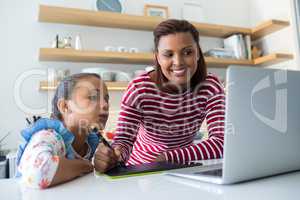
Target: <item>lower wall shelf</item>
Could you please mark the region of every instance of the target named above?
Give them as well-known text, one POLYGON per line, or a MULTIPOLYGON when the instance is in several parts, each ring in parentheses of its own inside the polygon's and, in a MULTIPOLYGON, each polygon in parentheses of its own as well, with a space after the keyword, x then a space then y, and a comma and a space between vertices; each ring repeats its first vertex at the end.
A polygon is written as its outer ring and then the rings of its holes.
MULTIPOLYGON (((127 89, 128 83, 129 82, 105 82, 109 91, 122 91, 127 89)), ((53 90, 54 91, 58 85, 59 82, 53 82, 41 81, 40 83, 39 90, 42 91, 49 91, 53 90)))
MULTIPOLYGON (((39 55, 39 61, 55 61, 78 62, 101 63, 124 64, 134 64, 149 65, 153 64, 153 53, 123 53, 117 52, 95 51, 83 51, 71 49, 42 48, 41 47, 39 55)), ((274 64, 293 59, 293 54, 275 53, 272 54, 268 55, 257 58, 253 60, 246 60, 228 59, 208 57, 205 57, 205 61, 209 67, 216 67, 225 68, 230 65, 265 65, 274 64)))

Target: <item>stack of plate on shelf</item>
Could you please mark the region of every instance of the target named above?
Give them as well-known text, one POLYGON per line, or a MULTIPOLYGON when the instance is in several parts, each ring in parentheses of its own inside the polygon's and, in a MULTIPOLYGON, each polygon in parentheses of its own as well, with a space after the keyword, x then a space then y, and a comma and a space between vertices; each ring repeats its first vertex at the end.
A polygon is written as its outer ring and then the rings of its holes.
POLYGON ((221 48, 214 48, 212 49, 211 49, 204 53, 204 56, 219 58, 224 58, 231 59, 235 58, 234 52, 232 50, 221 48))

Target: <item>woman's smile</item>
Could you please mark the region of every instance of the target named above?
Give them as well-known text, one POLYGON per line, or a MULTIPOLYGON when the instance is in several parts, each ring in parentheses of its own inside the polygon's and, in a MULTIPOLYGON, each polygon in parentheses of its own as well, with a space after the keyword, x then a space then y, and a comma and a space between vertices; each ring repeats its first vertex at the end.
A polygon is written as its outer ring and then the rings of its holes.
POLYGON ((188 68, 177 68, 175 69, 171 69, 172 73, 173 72, 176 77, 182 77, 186 75, 187 69, 188 68))

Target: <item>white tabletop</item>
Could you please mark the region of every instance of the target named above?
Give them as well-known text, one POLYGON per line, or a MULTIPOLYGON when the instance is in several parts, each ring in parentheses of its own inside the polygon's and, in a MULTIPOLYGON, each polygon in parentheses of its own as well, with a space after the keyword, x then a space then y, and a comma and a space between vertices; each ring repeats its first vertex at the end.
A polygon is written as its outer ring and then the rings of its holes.
POLYGON ((87 175, 67 183, 51 188, 44 190, 29 189, 20 186, 16 180, 12 179, 2 179, 0 182, 0 195, 2 200, 18 200, 22 199, 27 200, 69 199, 74 200, 101 199, 117 200, 124 199, 132 200, 177 199, 185 200, 186 199, 226 199, 230 200, 251 199, 268 199, 272 200, 283 199, 297 199, 300 195, 300 172, 290 173, 232 185, 217 185, 195 181, 173 177, 162 174, 157 174, 113 180, 103 176, 97 177, 92 174, 87 175))

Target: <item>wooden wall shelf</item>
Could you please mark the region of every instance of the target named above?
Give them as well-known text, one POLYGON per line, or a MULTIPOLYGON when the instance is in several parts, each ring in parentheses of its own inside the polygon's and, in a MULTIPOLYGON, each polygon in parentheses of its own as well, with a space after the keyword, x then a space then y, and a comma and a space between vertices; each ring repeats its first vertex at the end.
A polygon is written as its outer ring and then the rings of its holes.
MULTIPOLYGON (((150 17, 116 13, 108 12, 104 12, 80 9, 60 7, 52 6, 40 5, 39 18, 38 18, 40 22, 58 23, 67 24, 80 25, 102 27, 116 28, 129 29, 151 31, 164 19, 156 17, 150 17)), ((252 38, 257 39, 271 33, 279 30, 288 26, 289 26, 289 22, 285 21, 275 20, 270 20, 265 22, 254 28, 247 28, 231 26, 203 23, 193 23, 200 33, 200 35, 214 37, 219 37, 223 38, 235 33, 250 34, 252 38)))
POLYGON ((151 53, 122 53, 118 52, 96 51, 80 51, 73 49, 66 49, 46 48, 40 48, 39 59, 41 61, 59 61, 78 62, 101 63, 125 64, 152 64, 153 57, 151 53))
POLYGON ((275 53, 274 54, 270 54, 262 57, 260 57, 254 60, 254 65, 260 65, 262 66, 275 64, 286 61, 291 60, 295 57, 291 54, 275 53))
MULTIPOLYGON (((128 83, 129 82, 105 82, 109 91, 122 91, 127 89, 128 83)), ((46 81, 41 81, 40 83, 39 90, 42 91, 50 91, 55 90, 58 84, 58 82, 51 82, 53 83, 46 81)))
MULTIPOLYGON (((55 61, 78 62, 103 63, 122 64, 134 64, 149 65, 153 64, 153 53, 121 53, 117 52, 95 51, 80 51, 72 49, 67 49, 45 48, 41 48, 39 58, 40 61, 55 61)), ((293 59, 293 55, 291 54, 275 53, 252 60, 247 60, 225 59, 209 57, 205 57, 205 61, 209 67, 226 67, 229 65, 251 65, 272 64, 277 63, 288 60, 293 59)))
POLYGON ((252 40, 255 40, 263 37, 277 31, 289 26, 291 24, 287 21, 275 20, 269 20, 269 21, 259 24, 258 26, 252 29, 252 33, 251 36, 252 40))

